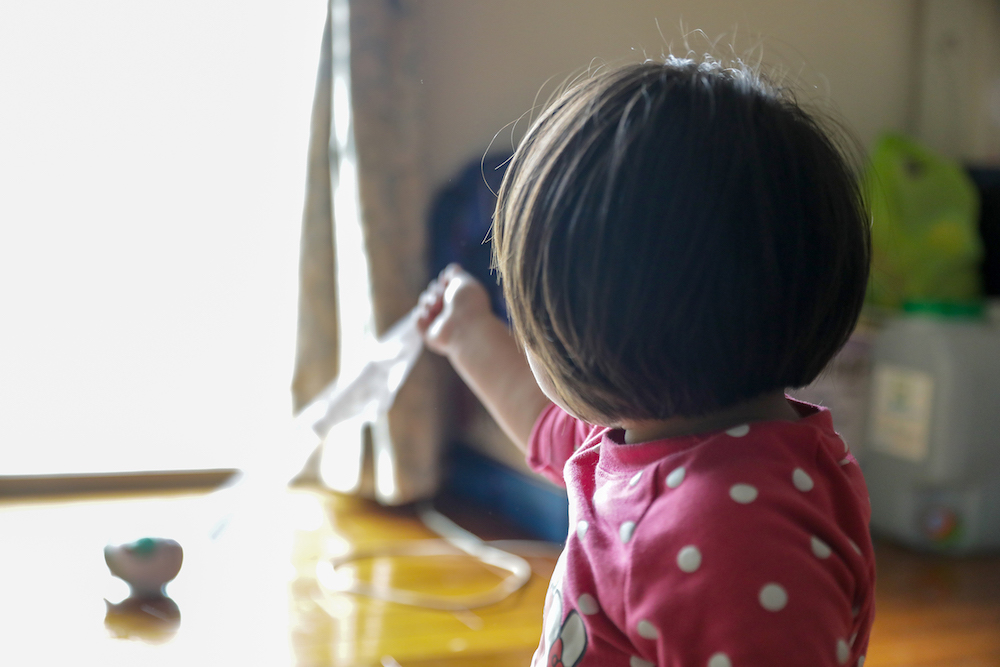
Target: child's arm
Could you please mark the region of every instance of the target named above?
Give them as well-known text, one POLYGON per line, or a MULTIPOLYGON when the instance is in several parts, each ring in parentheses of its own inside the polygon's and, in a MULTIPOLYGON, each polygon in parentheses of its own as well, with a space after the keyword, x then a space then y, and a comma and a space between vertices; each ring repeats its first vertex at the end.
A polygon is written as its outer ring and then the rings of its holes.
POLYGON ((428 348, 448 358, 454 368, 520 450, 526 450, 531 433, 537 418, 549 402, 536 383, 522 351, 504 324, 492 314, 487 292, 478 281, 454 263, 446 268, 428 287, 420 299, 418 325, 428 348))

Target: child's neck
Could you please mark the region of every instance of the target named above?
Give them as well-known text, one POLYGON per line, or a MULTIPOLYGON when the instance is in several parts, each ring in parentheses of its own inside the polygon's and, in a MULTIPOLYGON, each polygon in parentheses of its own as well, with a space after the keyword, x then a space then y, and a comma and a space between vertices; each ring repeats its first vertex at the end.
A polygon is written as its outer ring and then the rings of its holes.
POLYGON ((678 417, 661 420, 620 421, 616 426, 625 430, 625 444, 632 444, 725 429, 745 423, 759 421, 797 421, 801 415, 789 404, 782 391, 776 391, 707 415, 692 418, 678 417))

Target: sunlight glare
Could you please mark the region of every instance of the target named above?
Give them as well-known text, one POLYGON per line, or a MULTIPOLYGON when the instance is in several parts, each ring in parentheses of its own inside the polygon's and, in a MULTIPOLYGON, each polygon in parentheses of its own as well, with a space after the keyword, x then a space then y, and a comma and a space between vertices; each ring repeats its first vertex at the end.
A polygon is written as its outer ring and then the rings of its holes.
POLYGON ((4 377, 0 387, 0 474, 239 466, 240 451, 275 432, 291 416, 290 384, 295 342, 297 268, 310 114, 325 8, 319 0, 243 4, 234 0, 178 0, 167 4, 128 0, 10 2, 0 5, 0 235, 0 291, 5 333, 0 359, 4 377))

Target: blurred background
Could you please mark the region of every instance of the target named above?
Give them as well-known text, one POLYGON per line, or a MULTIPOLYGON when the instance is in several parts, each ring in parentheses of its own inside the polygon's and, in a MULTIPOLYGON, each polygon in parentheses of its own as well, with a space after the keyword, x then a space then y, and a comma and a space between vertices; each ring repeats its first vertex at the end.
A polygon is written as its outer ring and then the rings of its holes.
MULTIPOLYGON (((239 467, 244 452, 273 444, 291 415, 300 252, 310 126, 327 4, 319 0, 285 2, 71 2, 7 3, 0 11, 0 295, 4 344, 0 350, 0 474, 239 467)), ((383 164, 401 163, 411 181, 400 202, 421 228, 402 237, 411 259, 371 263, 369 279, 379 291, 380 276, 401 274, 390 308, 377 309, 368 334, 379 334, 418 294, 433 266, 426 227, 441 191, 459 182, 464 166, 477 165, 486 153, 510 151, 531 119, 531 112, 568 78, 602 64, 712 50, 764 63, 799 89, 809 103, 841 120, 867 149, 885 131, 904 133, 965 164, 996 165, 1000 152, 1000 6, 989 0, 813 0, 703 1, 506 0, 389 0, 369 4, 384 15, 383 41, 353 42, 355 67, 396 49, 396 82, 377 104, 406 110, 389 121, 406 126, 406 161, 362 136, 357 143, 359 159, 381 152, 383 164)), ((490 440, 496 432, 467 416, 464 440, 490 440)), ((451 439, 449 424, 434 423, 421 429, 427 438, 451 439)), ((439 384, 417 372, 414 391, 439 392, 439 384)), ((366 222, 369 242, 398 232, 366 222)), ((455 410, 453 399, 444 398, 436 410, 455 410)), ((361 208, 376 213, 370 195, 361 208)))
MULTIPOLYGON (((163 486, 218 487, 228 476, 196 470, 259 467, 290 441, 290 416, 331 383, 362 368, 378 337, 411 308, 431 274, 456 259, 490 283, 486 237, 500 168, 541 104, 564 82, 602 65, 705 52, 763 63, 813 108, 842 122, 873 160, 859 178, 893 184, 906 206, 877 209, 891 248, 916 248, 904 270, 889 261, 882 286, 900 288, 872 308, 857 335, 805 397, 833 406, 836 423, 865 469, 876 514, 880 614, 870 664, 901 667, 999 664, 1000 570, 995 556, 949 557, 1000 548, 1000 311, 1000 3, 993 0, 368 0, 39 0, 0 3, 0 531, 9 543, 0 571, 5 599, 0 626, 16 628, 3 656, 25 650, 31 664, 53 664, 54 656, 111 655, 103 664, 207 664, 245 656, 278 665, 525 665, 538 639, 539 612, 555 559, 551 546, 525 545, 534 575, 518 599, 473 613, 436 613, 320 588, 317 567, 354 551, 374 552, 432 536, 411 502, 430 498, 483 538, 539 537, 558 544, 567 536, 566 493, 528 471, 521 457, 440 358, 423 355, 389 413, 343 424, 327 437, 296 489, 242 485, 250 494, 164 492, 163 486), (170 589, 183 613, 150 646, 110 639, 130 634, 109 624, 112 580, 101 558, 104 544, 158 533, 184 541, 185 569, 170 589), (959 296, 908 290, 915 273, 932 289, 962 275, 959 296), (182 471, 181 475, 130 475, 150 471, 182 471)), ((357 577, 438 591, 489 590, 497 577, 477 564, 437 557, 418 567, 389 555, 357 569, 357 577)), ((293 449, 292 470, 311 449, 293 449)))

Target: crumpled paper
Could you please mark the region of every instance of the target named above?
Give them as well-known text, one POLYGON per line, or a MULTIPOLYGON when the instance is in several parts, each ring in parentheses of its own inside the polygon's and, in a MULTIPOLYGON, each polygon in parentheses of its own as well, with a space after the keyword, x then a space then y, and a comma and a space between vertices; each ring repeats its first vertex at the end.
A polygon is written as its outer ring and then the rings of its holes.
POLYGON ((423 346, 421 334, 417 328, 417 317, 414 310, 393 325, 373 346, 368 360, 360 370, 351 377, 337 379, 315 397, 298 415, 297 420, 308 426, 321 438, 326 438, 333 427, 346 421, 360 417, 372 423, 378 415, 388 412, 399 390, 417 361, 423 346))
POLYGON ((361 489, 364 472, 366 424, 370 433, 373 452, 375 497, 381 502, 392 504, 398 501, 400 493, 397 482, 397 463, 388 429, 387 415, 399 391, 419 357, 423 347, 422 337, 417 327, 417 315, 415 309, 395 324, 368 349, 358 352, 366 355, 366 362, 356 373, 340 377, 316 396, 302 411, 296 419, 298 432, 308 429, 322 440, 324 449, 319 466, 319 475, 323 484, 336 491, 348 494, 361 489))

